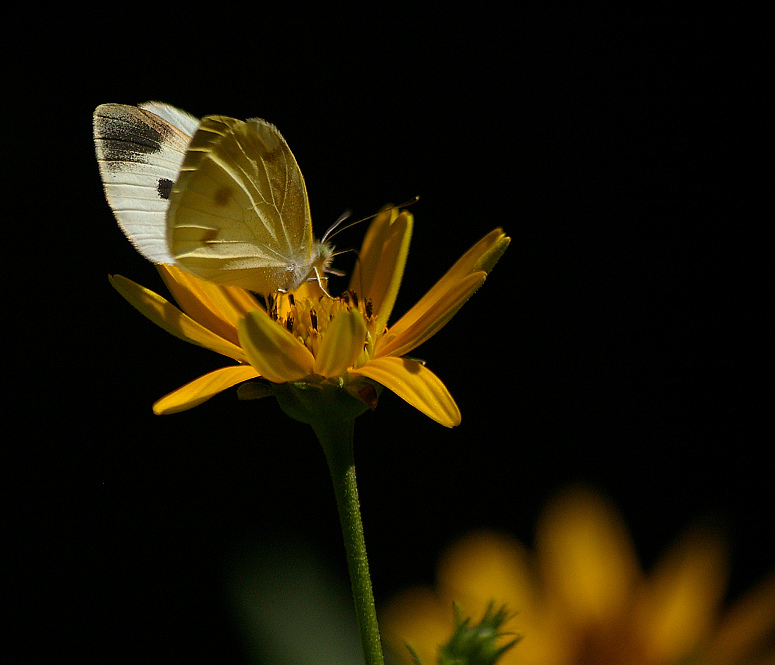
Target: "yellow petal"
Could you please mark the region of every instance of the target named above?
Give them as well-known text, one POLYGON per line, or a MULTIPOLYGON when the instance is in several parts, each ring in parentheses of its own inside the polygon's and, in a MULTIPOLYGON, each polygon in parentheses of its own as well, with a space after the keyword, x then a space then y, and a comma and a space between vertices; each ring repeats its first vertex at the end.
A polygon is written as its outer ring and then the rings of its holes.
POLYGON ((640 571, 631 541, 623 523, 609 505, 600 498, 588 491, 576 488, 558 497, 548 508, 538 528, 537 542, 548 594, 564 607, 568 617, 578 626, 609 624, 618 620, 636 583, 640 577, 640 571))
POLYGON ((391 314, 404 272, 413 226, 413 216, 404 210, 399 215, 397 209, 393 208, 379 214, 371 224, 365 238, 350 281, 350 288, 365 298, 371 299, 373 312, 377 317, 377 330, 383 330, 391 314))
POLYGON ((371 283, 376 276, 380 258, 382 245, 391 225, 396 219, 398 215, 398 210, 394 208, 388 208, 378 213, 370 224, 366 233, 352 273, 349 288, 366 296, 371 287, 371 283))
POLYGON ((232 342, 238 344, 236 326, 239 320, 250 310, 260 308, 258 301, 247 291, 238 287, 218 285, 203 279, 174 266, 160 265, 156 267, 179 306, 191 317, 209 329, 232 342))
POLYGON ((341 376, 349 367, 353 366, 363 349, 367 334, 367 328, 362 314, 356 308, 339 312, 334 316, 319 344, 314 364, 314 374, 330 378, 341 376))
POLYGON ((484 282, 486 278, 486 273, 478 272, 467 276, 459 281, 447 281, 445 290, 438 289, 432 290, 433 298, 429 298, 430 292, 425 296, 392 326, 380 339, 377 346, 376 356, 400 356, 409 353, 441 329, 484 282))
POLYGON ((157 294, 120 275, 116 275, 109 278, 112 285, 129 303, 153 322, 171 334, 188 342, 199 345, 239 361, 245 361, 246 357, 241 348, 218 335, 192 319, 166 300, 157 294))
POLYGON ((643 589, 643 596, 636 610, 635 624, 643 629, 641 639, 654 662, 677 662, 687 657, 710 634, 727 581, 726 551, 719 541, 696 533, 689 533, 658 566, 643 589))
POLYGON ((510 243, 510 239, 498 228, 488 234, 467 251, 437 283, 379 340, 377 355, 406 355, 441 329, 484 282, 487 275, 493 268, 510 243))
POLYGON ((485 236, 469 249, 452 267, 440 281, 447 279, 457 280, 473 272, 483 271, 489 274, 510 243, 510 238, 505 235, 501 228, 496 228, 485 236))
POLYGON ((313 373, 314 358, 311 352, 297 339, 283 327, 275 322, 262 310, 255 310, 248 313, 238 325, 239 340, 251 365, 266 379, 275 383, 281 383, 299 380, 313 373))
POLYGON ((438 377, 420 363, 406 358, 386 357, 373 359, 357 369, 348 371, 350 375, 370 378, 386 387, 408 403, 432 419, 447 427, 459 425, 461 421, 460 411, 446 387, 438 377))
POLYGON ((239 383, 260 376, 253 367, 246 365, 239 365, 221 368, 198 378, 172 392, 158 400, 153 406, 154 413, 158 415, 166 415, 190 409, 202 403, 217 394, 239 383))

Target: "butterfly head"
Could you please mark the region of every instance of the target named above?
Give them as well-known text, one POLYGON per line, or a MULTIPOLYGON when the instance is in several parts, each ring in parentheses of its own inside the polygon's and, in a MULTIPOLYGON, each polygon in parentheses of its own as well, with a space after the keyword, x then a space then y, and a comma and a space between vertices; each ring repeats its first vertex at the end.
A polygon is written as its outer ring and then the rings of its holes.
POLYGON ((331 272, 330 268, 334 255, 334 246, 324 240, 322 241, 314 241, 313 244, 312 253, 313 267, 325 273, 331 272))
POLYGON ((312 279, 316 280, 323 291, 328 295, 326 285, 327 275, 332 274, 341 276, 345 273, 331 268, 331 264, 335 255, 334 246, 324 240, 319 241, 317 240, 313 242, 312 251, 310 257, 310 270, 307 279, 312 279))

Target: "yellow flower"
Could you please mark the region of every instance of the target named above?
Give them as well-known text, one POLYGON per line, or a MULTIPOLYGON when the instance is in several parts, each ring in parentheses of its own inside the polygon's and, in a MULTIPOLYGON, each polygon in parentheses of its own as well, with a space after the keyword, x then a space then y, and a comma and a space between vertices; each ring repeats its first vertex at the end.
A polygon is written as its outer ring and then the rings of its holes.
POLYGON ((719 608, 725 588, 727 572, 726 551, 720 540, 697 531, 688 532, 648 576, 640 569, 628 533, 615 511, 594 493, 578 489, 566 493, 551 504, 538 525, 536 554, 529 553, 521 544, 499 533, 475 532, 452 546, 438 565, 436 590, 416 589, 402 593, 390 601, 381 616, 383 635, 400 663, 413 663, 403 644, 409 642, 425 665, 436 663, 437 646, 449 640, 454 626, 453 601, 477 622, 491 601, 515 614, 502 628, 523 638, 498 661, 499 665, 748 665, 775 664, 773 646, 775 638, 775 575, 720 617, 719 608))
POLYGON ((277 294, 267 311, 252 294, 240 288, 216 285, 171 266, 158 266, 162 276, 180 309, 155 293, 119 275, 110 279, 115 287, 136 309, 173 335, 221 354, 237 362, 198 378, 155 402, 155 414, 173 413, 195 407, 216 394, 244 381, 260 377, 274 384, 338 385, 373 408, 377 398, 371 381, 386 387, 417 409, 448 428, 460 423, 460 411, 442 381, 419 361, 404 357, 443 327, 483 282, 510 242, 500 229, 496 229, 477 242, 412 309, 391 326, 387 326, 402 278, 413 227, 413 215, 389 208, 378 215, 369 227, 348 290, 339 299, 326 296, 317 284, 311 281, 292 294, 277 294))

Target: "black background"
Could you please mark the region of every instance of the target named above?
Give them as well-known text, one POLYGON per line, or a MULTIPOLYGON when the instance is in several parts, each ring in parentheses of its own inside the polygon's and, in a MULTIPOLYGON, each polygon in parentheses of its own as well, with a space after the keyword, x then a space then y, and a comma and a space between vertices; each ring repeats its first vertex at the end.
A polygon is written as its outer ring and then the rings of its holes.
MULTIPOLYGON (((347 208, 356 218, 419 195, 414 236, 396 315, 410 307, 473 242, 498 225, 512 238, 511 246, 484 286, 445 329, 415 352, 445 381, 464 414, 461 427, 447 431, 385 391, 377 410, 356 421, 356 456, 367 541, 378 603, 409 584, 431 582, 437 555, 468 529, 492 525, 529 542, 542 505, 571 482, 586 482, 606 493, 622 511, 647 568, 689 524, 705 519, 728 536, 732 555, 731 596, 756 583, 775 563, 772 526, 771 325, 770 179, 765 180, 765 39, 755 13, 722 11, 712 4, 678 14, 649 9, 594 13, 576 8, 471 15, 461 8, 430 15, 392 10, 363 16, 301 10, 271 14, 261 7, 174 11, 169 16, 101 15, 87 25, 65 23, 41 40, 51 51, 43 66, 22 62, 7 130, 19 184, 10 187, 14 256, 24 257, 10 276, 9 411, 11 549, 20 555, 9 569, 19 621, 34 631, 16 654, 36 657, 51 648, 101 662, 249 662, 224 591, 224 572, 234 554, 277 538, 302 539, 344 582, 346 575, 336 513, 323 456, 309 428, 286 419, 273 401, 238 402, 232 390, 187 413, 161 418, 150 413, 154 399, 223 363, 219 356, 167 336, 129 307, 107 283, 110 272, 161 290, 160 279, 118 231, 102 194, 91 142, 91 112, 99 103, 162 100, 199 115, 261 116, 280 126, 304 172, 318 235, 347 208)), ((339 247, 357 247, 364 229, 356 228, 339 237, 339 247)))

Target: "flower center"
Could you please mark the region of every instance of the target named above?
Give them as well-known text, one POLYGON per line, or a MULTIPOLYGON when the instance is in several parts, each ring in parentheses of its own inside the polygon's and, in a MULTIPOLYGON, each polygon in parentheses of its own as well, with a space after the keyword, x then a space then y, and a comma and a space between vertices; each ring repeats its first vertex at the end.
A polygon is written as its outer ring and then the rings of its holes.
POLYGON ((316 357, 319 343, 336 314, 342 311, 358 310, 363 317, 368 331, 363 361, 370 357, 376 338, 376 317, 372 312, 371 299, 360 299, 354 291, 346 291, 338 298, 322 296, 317 299, 295 297, 293 293, 275 295, 267 301, 267 311, 270 317, 301 341, 316 357))

